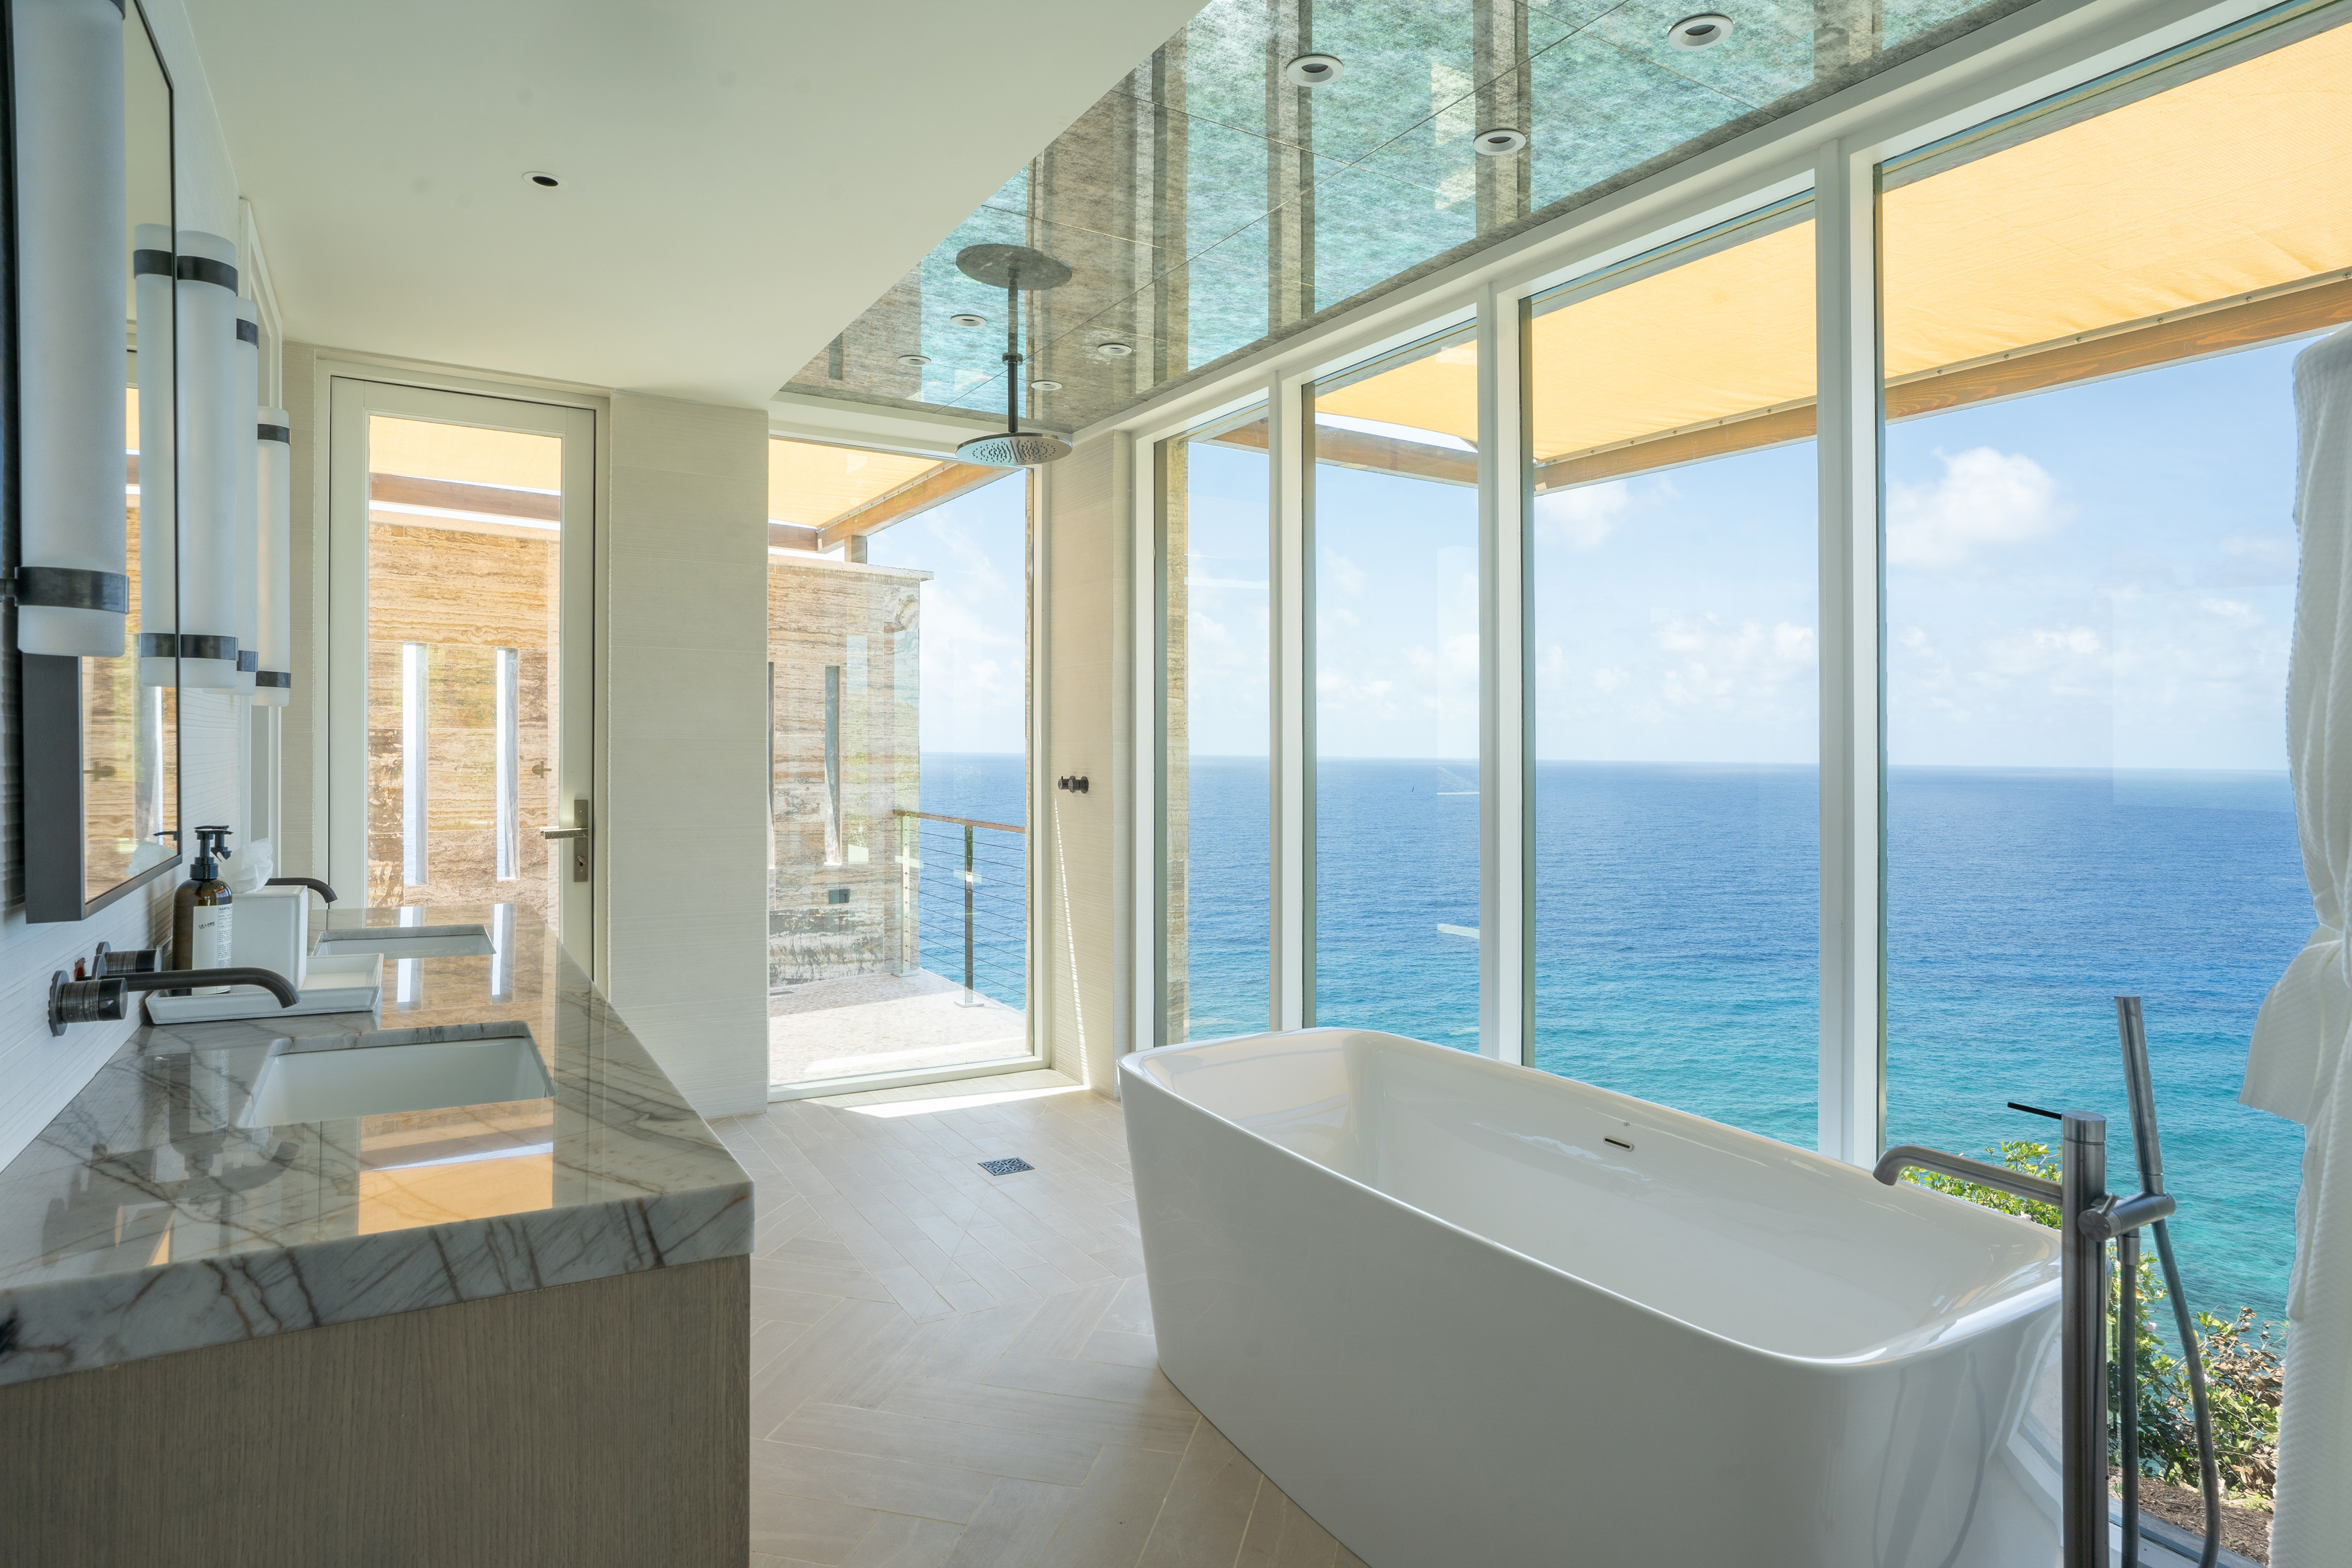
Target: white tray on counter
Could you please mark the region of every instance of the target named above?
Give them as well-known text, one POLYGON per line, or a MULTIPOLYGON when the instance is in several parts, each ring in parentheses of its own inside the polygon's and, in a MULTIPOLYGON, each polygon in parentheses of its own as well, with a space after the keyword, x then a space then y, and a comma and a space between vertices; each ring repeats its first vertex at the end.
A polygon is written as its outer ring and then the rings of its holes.
POLYGON ((148 995, 146 1004, 149 1019, 155 1024, 278 1018, 302 1015, 378 1010, 382 998, 383 957, 381 953, 312 956, 296 1004, 283 1009, 265 988, 239 984, 220 994, 180 996, 148 995))

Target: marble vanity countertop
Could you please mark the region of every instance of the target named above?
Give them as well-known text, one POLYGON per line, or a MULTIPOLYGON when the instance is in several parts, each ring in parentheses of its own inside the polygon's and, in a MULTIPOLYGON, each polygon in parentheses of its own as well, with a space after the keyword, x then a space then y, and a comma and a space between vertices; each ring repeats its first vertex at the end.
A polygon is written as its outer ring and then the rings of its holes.
MULTIPOLYGON (((0 1177, 0 1385, 267 1335, 750 1252, 754 1203, 749 1177, 547 930, 525 911, 438 905, 412 915, 429 924, 481 923, 492 931, 496 955, 386 960, 382 1011, 142 1027, 0 1177), (289 1125, 238 1126, 264 1064, 279 1052, 339 1048, 376 1029, 479 1032, 478 1025, 526 1023, 553 1084, 552 1098, 289 1125)), ((400 911, 337 911, 313 925, 395 925, 400 911)))

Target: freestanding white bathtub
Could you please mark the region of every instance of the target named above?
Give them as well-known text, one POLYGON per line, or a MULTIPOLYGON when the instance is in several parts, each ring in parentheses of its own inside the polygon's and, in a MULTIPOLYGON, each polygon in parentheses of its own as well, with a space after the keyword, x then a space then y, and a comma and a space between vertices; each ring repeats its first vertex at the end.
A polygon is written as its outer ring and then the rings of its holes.
POLYGON ((1332 1028, 1167 1048, 1125 1058, 1121 1085, 1161 1368, 1211 1421, 1297 1502, 1374 1568, 1589 1564, 1630 1568, 2021 1568, 2057 1561, 2056 1500, 2026 1427, 2038 1374, 2054 1352, 2060 1268, 2054 1232, 1717 1124, 1570 1081, 1383 1033, 1332 1028))

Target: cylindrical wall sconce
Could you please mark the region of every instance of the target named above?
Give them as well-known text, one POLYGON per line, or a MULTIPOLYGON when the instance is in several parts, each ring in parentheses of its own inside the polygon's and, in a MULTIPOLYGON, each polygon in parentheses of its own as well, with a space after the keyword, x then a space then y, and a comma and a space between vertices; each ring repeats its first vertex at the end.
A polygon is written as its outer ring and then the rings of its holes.
POLYGON ((259 517, 259 642, 256 699, 260 706, 284 706, 290 702, 290 419, 284 409, 260 409, 257 428, 257 507, 259 517))
POLYGON ((121 656, 130 602, 126 555, 124 421, 127 271, 122 12, 111 0, 19 0, 12 8, 17 313, 20 565, 12 591, 18 603, 17 644, 26 654, 121 656))
POLYGON ((240 521, 236 509, 248 480, 238 473, 237 454, 245 454, 245 475, 251 475, 255 405, 250 393, 239 400, 236 248, 232 241, 199 231, 180 231, 176 268, 177 375, 180 391, 179 458, 181 684, 184 687, 237 690, 239 603, 236 581, 255 525, 249 509, 240 521))
POLYGON ((234 506, 238 558, 235 570, 236 633, 238 639, 237 691, 248 696, 256 693, 259 649, 258 621, 258 568, 257 455, 255 434, 257 412, 259 335, 257 311, 250 299, 236 300, 235 342, 232 350, 232 373, 240 421, 236 427, 230 470, 238 482, 234 506))
POLYGON ((175 405, 173 308, 176 271, 173 231, 165 225, 141 225, 134 230, 131 261, 137 326, 136 360, 139 397, 140 503, 139 545, 140 598, 139 680, 143 686, 170 688, 178 683, 175 405))

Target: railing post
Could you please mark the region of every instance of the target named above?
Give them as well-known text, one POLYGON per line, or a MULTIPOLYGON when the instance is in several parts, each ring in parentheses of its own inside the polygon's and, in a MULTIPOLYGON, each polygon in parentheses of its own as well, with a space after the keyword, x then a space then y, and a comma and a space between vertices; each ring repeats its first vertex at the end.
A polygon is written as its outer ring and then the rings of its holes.
POLYGON ((973 826, 967 822, 963 827, 964 862, 963 873, 964 889, 964 968, 962 1006, 979 1006, 974 991, 974 924, 976 880, 973 826))

